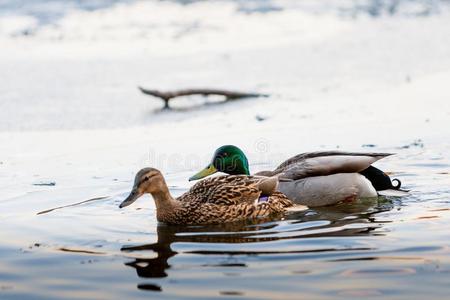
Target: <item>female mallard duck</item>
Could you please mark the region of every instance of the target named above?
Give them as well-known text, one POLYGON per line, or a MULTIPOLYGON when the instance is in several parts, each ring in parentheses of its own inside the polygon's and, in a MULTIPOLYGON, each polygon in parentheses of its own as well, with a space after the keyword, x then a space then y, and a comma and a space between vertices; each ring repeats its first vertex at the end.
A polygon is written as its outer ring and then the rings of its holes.
POLYGON ((120 204, 120 208, 130 205, 145 193, 150 193, 155 201, 158 221, 170 224, 186 225, 195 224, 215 224, 269 216, 275 214, 284 212, 288 208, 294 204, 283 194, 277 191, 278 177, 236 175, 232 176, 228 175, 208 178, 197 183, 187 192, 175 199, 171 195, 161 172, 153 168, 144 168, 137 173, 131 194, 120 204))
MULTIPOLYGON (((401 195, 400 181, 396 179, 398 186, 393 186, 389 175, 370 165, 378 160, 390 155, 390 153, 361 153, 334 151, 314 152, 299 154, 285 161, 272 171, 264 171, 254 174, 261 176, 276 176, 287 179, 279 181, 279 190, 296 203, 309 206, 309 207, 330 205, 342 201, 377 196, 379 191, 390 189, 397 190, 401 195)), ((247 158, 241 149, 232 145, 226 145, 217 149, 210 164, 204 169, 190 178, 189 180, 196 180, 207 176, 219 171, 229 174, 250 174, 247 158)))

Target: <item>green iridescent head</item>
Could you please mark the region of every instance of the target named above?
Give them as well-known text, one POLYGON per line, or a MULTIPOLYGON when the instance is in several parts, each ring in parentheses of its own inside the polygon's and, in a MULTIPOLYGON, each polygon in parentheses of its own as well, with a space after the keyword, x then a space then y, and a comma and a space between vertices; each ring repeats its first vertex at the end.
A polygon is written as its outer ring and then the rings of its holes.
POLYGON ((207 167, 193 176, 189 178, 189 181, 193 180, 197 180, 218 172, 223 172, 232 175, 250 175, 247 157, 245 155, 242 150, 235 146, 231 145, 224 145, 217 149, 215 152, 211 162, 207 167))

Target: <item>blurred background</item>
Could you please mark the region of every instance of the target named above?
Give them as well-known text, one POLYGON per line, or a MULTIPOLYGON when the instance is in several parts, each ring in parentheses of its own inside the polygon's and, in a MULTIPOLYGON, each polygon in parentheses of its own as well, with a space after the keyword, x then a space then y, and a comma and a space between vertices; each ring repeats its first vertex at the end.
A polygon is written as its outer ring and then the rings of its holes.
MULTIPOLYGON (((162 104, 157 100, 141 95, 137 89, 138 85, 148 88, 167 90, 195 87, 211 87, 269 93, 272 97, 248 102, 242 106, 251 106, 251 112, 264 118, 275 117, 275 112, 258 106, 262 104, 272 105, 278 111, 302 111, 294 117, 304 117, 310 113, 300 107, 302 102, 344 98, 360 99, 374 93, 413 82, 417 79, 449 68, 448 15, 450 0, 344 0, 300 1, 278 0, 216 1, 118 1, 108 0, 82 1, 68 0, 11 1, 1 0, 0 5, 0 81, 0 130, 78 129, 83 128, 111 128, 147 124, 189 114, 152 114, 162 104)), ((201 97, 192 97, 188 100, 173 101, 175 108, 187 108, 205 103, 201 97)), ((235 106, 222 106, 218 112, 236 113, 235 106)), ((215 113, 215 107, 207 113, 215 113)), ((244 114, 244 119, 253 117, 244 114)))

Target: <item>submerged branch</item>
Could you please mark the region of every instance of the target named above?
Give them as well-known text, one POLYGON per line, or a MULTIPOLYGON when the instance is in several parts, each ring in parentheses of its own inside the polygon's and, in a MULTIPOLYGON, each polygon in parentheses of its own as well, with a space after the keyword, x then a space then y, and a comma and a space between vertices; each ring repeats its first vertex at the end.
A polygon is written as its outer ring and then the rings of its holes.
POLYGON ((142 93, 156 97, 161 99, 165 102, 164 109, 170 108, 168 104, 171 99, 178 97, 185 96, 198 95, 207 96, 212 95, 225 96, 226 100, 231 100, 243 98, 258 97, 268 97, 268 94, 252 93, 246 93, 234 91, 217 89, 187 89, 171 91, 164 91, 146 89, 141 87, 138 87, 142 93))

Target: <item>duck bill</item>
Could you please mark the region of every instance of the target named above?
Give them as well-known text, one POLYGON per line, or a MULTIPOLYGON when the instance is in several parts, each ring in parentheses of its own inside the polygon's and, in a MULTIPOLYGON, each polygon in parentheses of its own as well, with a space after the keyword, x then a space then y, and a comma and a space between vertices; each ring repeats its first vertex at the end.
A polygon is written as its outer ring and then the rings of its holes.
POLYGON ((133 189, 130 194, 119 206, 119 208, 122 208, 130 205, 136 201, 142 194, 137 191, 137 189, 133 189))
POLYGON ((202 170, 196 174, 189 178, 189 181, 196 180, 206 177, 215 173, 219 171, 211 164, 210 165, 202 170))

